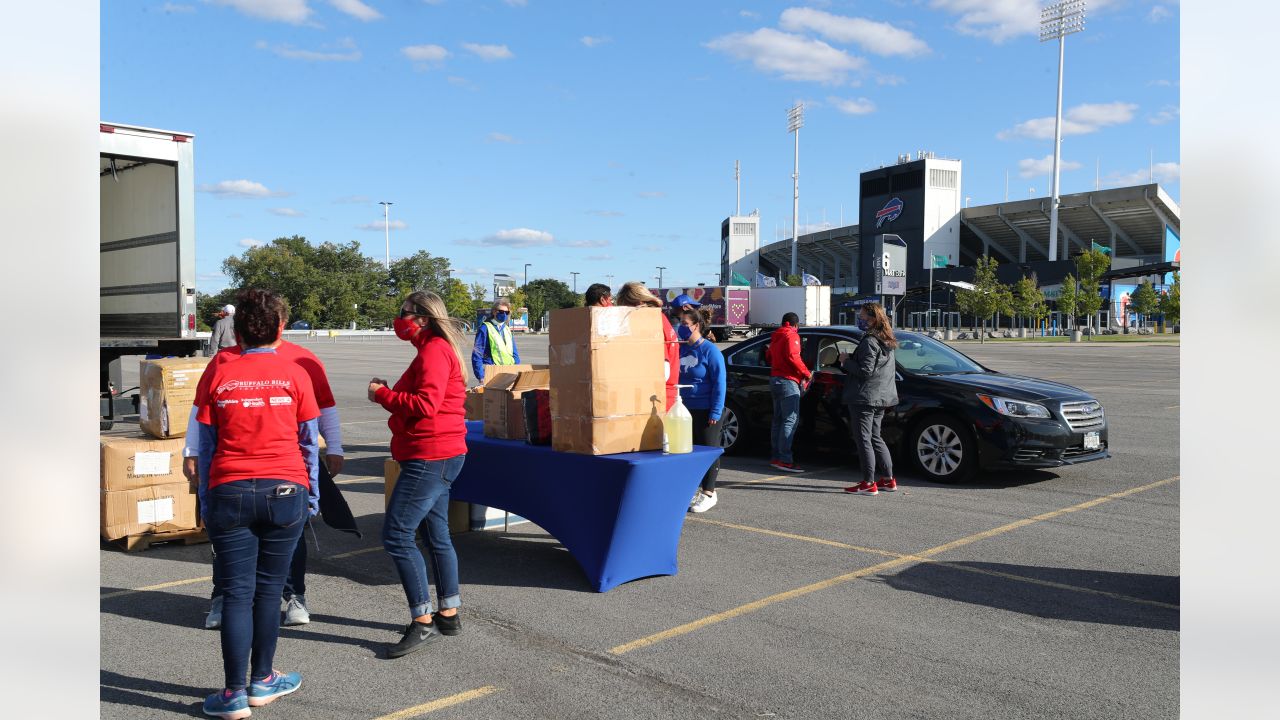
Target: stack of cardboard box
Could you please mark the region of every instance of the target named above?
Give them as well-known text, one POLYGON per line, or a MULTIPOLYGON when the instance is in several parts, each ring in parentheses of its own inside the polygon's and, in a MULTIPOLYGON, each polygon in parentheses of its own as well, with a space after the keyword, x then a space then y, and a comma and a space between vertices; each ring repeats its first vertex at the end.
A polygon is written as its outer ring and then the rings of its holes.
POLYGON ((664 340, 661 311, 656 308, 611 307, 584 307, 552 311, 549 348, 550 364, 550 400, 552 420, 552 442, 553 450, 596 455, 661 449, 662 439, 661 415, 665 410, 664 340))
POLYGON ((481 385, 470 389, 467 393, 465 401, 465 419, 469 421, 484 420, 484 408, 485 404, 484 395, 486 389, 498 379, 501 374, 508 373, 519 373, 534 370, 547 370, 547 365, 514 364, 506 366, 490 366, 485 379, 481 385))
POLYGON ((190 358, 168 358, 142 361, 140 365, 140 390, 139 423, 143 430, 156 438, 171 438, 185 435, 197 385, 210 359, 194 357, 190 358))
POLYGON ((488 372, 494 377, 486 385, 484 396, 484 434, 488 437, 507 439, 525 439, 526 433, 522 397, 528 391, 550 388, 550 371, 546 369, 509 372, 509 367, 502 367, 500 373, 496 367, 488 372))

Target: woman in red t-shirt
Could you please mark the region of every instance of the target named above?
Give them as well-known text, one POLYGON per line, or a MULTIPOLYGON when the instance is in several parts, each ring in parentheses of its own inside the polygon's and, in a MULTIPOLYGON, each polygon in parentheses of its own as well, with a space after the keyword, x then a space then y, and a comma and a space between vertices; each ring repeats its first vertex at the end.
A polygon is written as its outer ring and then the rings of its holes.
POLYGON ((197 413, 200 440, 198 462, 200 491, 209 501, 204 516, 224 594, 221 639, 225 681, 224 689, 205 698, 204 713, 232 720, 250 717, 250 707, 259 707, 300 688, 301 676, 272 669, 280 622, 279 597, 309 511, 314 515, 318 499, 318 409, 311 380, 304 368, 276 354, 287 313, 284 300, 268 290, 244 290, 238 296, 234 326, 245 350, 210 371, 209 396, 197 413))
POLYGON ((401 468, 386 510, 382 536, 383 546, 393 559, 404 588, 412 619, 401 640, 388 648, 388 657, 397 658, 417 650, 439 634, 457 635, 461 628, 457 560, 448 529, 449 489, 463 467, 466 452, 465 385, 460 344, 455 326, 438 294, 421 290, 408 296, 394 325, 397 336, 415 346, 417 354, 393 388, 377 377, 369 382, 368 397, 392 413, 388 423, 392 432, 391 453, 401 468), (434 619, 425 560, 414 538, 420 525, 425 527, 439 603, 434 619))

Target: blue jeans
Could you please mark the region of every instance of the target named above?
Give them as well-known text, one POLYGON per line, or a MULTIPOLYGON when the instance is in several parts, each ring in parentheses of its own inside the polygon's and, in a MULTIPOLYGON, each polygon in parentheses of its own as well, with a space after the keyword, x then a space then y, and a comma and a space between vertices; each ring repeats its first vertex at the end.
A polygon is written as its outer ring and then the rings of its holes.
POLYGON ((408 460, 401 463, 399 475, 386 511, 382 534, 383 546, 394 561, 404 589, 412 618, 433 613, 425 559, 416 542, 415 535, 420 526, 431 552, 434 577, 440 609, 460 607, 457 557, 449 534, 448 513, 451 485, 461 472, 466 454, 440 461, 408 460))
POLYGON ((271 675, 279 628, 282 587, 308 514, 307 489, 299 484, 277 479, 253 479, 230 482, 209 490, 208 533, 216 552, 215 567, 221 582, 224 600, 221 630, 221 640, 226 688, 234 690, 246 687, 246 670, 254 680, 271 675))
POLYGON ((772 453, 775 459, 788 464, 793 463, 792 447, 798 419, 801 395, 799 384, 792 380, 779 377, 770 377, 770 384, 772 399, 772 412, 771 439, 772 453))

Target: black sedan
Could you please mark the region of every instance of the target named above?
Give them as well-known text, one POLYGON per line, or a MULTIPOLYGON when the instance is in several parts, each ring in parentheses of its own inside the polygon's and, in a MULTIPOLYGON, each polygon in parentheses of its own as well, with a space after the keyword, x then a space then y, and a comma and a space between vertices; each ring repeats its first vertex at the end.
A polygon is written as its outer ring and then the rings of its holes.
MULTIPOLYGON (((939 341, 915 332, 895 332, 900 344, 896 354, 899 404, 886 414, 881 432, 899 462, 908 461, 927 479, 939 482, 962 482, 972 478, 977 469, 1047 468, 1109 458, 1107 425, 1101 404, 1085 391, 1064 384, 994 371, 939 341)), ((848 409, 840 402, 845 376, 838 363, 839 353, 853 353, 862 334, 855 326, 801 327, 802 358, 814 372, 814 381, 802 399, 795 445, 803 454, 807 449, 834 450, 850 455, 852 446, 848 409)), ((724 352, 728 370, 726 406, 723 421, 723 444, 729 454, 770 447, 772 401, 765 350, 770 339, 767 334, 735 344, 724 352)))

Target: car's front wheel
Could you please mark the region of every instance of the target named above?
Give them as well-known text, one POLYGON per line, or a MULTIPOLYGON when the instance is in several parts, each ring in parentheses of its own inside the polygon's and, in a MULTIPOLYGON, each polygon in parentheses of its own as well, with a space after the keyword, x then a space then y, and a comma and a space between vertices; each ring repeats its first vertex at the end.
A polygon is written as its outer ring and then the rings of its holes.
POLYGON ((742 452, 746 444, 744 436, 744 427, 741 420, 741 416, 732 405, 726 403, 720 419, 721 435, 721 446, 726 454, 738 454, 742 452))
POLYGON ((968 429, 954 418, 944 415, 932 415, 919 422, 907 440, 905 449, 925 479, 941 483, 962 483, 970 479, 976 466, 977 456, 976 445, 968 429))

